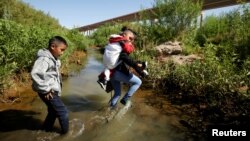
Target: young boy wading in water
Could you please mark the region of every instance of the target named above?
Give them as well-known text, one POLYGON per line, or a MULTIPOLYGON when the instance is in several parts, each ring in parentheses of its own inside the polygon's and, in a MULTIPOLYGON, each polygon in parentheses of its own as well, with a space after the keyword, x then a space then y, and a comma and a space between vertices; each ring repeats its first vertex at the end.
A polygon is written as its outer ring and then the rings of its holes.
POLYGON ((37 54, 37 58, 35 62, 32 70, 31 73, 32 80, 33 82, 32 86, 34 91, 36 91, 41 99, 46 105, 48 109, 48 113, 43 125, 43 129, 46 131, 52 131, 53 126, 56 119, 57 117, 59 120, 59 122, 62 130, 61 133, 64 134, 68 132, 69 125, 68 116, 68 112, 64 104, 60 98, 62 84, 61 77, 59 69, 61 65, 59 58, 67 48, 67 43, 65 39, 59 36, 55 36, 49 40, 49 44, 47 49, 40 49, 37 54))

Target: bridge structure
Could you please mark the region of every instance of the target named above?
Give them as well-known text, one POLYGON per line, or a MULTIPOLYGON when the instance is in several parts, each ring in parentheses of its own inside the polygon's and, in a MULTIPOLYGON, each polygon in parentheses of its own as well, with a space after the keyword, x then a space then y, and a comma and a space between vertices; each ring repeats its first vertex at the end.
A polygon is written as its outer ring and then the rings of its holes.
MULTIPOLYGON (((152 15, 153 11, 157 10, 155 9, 157 8, 150 8, 148 9, 147 9, 139 11, 125 15, 117 17, 103 21, 88 25, 82 26, 75 29, 77 29, 81 32, 85 32, 85 34, 89 35, 92 31, 99 27, 108 23, 117 22, 121 22, 130 21, 128 22, 136 21, 140 20, 140 14, 141 12, 145 12, 152 15)), ((202 8, 202 10, 209 10, 219 8, 236 5, 240 3, 239 2, 243 1, 244 2, 250 2, 250 0, 204 0, 202 8)), ((202 13, 201 15, 201 22, 202 20, 202 13)), ((193 0, 196 1, 197 3, 197 0, 193 0)), ((153 16, 152 17, 153 19, 153 16)))

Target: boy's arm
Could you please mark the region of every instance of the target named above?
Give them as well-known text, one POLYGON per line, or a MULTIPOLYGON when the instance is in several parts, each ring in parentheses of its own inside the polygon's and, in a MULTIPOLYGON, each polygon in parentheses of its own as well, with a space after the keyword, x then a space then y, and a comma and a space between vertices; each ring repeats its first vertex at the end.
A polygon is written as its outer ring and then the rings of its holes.
POLYGON ((145 75, 136 62, 131 59, 127 54, 122 52, 120 55, 120 58, 119 59, 123 61, 125 63, 130 66, 134 69, 135 69, 135 70, 140 76, 144 77, 145 75))
POLYGON ((32 85, 36 85, 36 88, 39 93, 43 94, 47 94, 51 91, 51 87, 50 89, 48 82, 44 79, 46 79, 46 72, 49 66, 48 62, 45 60, 46 59, 41 57, 37 59, 34 64, 33 68, 31 72, 31 76, 34 84, 32 85))

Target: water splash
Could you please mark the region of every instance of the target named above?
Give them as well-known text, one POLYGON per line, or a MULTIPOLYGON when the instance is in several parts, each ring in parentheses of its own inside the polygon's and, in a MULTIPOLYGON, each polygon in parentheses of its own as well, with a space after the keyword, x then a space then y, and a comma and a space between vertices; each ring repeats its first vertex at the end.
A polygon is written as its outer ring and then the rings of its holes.
POLYGON ((75 119, 70 120, 69 123, 69 132, 67 134, 63 135, 60 134, 56 132, 49 132, 41 131, 41 130, 33 132, 32 134, 36 136, 36 140, 39 141, 50 141, 54 140, 58 138, 60 138, 60 140, 67 140, 71 138, 75 138, 83 134, 83 132, 85 128, 84 124, 82 120, 78 119, 75 118, 75 119))
POLYGON ((36 136, 36 140, 39 141, 50 141, 60 136, 60 134, 55 132, 47 132, 40 130, 38 131, 34 131, 32 134, 36 136))
POLYGON ((119 120, 123 118, 123 117, 132 106, 131 101, 128 101, 125 106, 120 109, 116 115, 115 118, 119 120))
POLYGON ((70 120, 69 123, 69 131, 68 136, 72 137, 74 138, 79 136, 82 135, 83 132, 85 128, 84 124, 82 120, 78 119, 75 118, 75 119, 70 120))

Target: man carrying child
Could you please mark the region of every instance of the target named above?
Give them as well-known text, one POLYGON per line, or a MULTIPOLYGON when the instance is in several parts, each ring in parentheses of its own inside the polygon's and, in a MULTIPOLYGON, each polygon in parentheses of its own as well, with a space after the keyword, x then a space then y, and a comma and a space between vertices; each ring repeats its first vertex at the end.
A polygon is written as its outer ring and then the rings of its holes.
POLYGON ((104 67, 105 67, 104 71, 99 77, 98 83, 105 89, 106 87, 107 81, 111 81, 112 85, 114 89, 114 96, 112 97, 110 106, 114 108, 117 104, 117 102, 119 99, 121 95, 121 82, 128 84, 130 84, 130 86, 127 92, 123 98, 119 101, 124 105, 126 105, 129 101, 132 96, 140 86, 142 82, 140 78, 132 73, 130 71, 129 67, 132 67, 139 75, 139 76, 143 77, 147 75, 145 68, 147 64, 145 62, 139 63, 132 60, 129 56, 134 50, 134 46, 133 44, 135 37, 135 32, 132 30, 125 27, 122 28, 122 33, 119 35, 111 35, 111 37, 109 40, 109 44, 105 47, 105 51, 103 57, 104 67))

